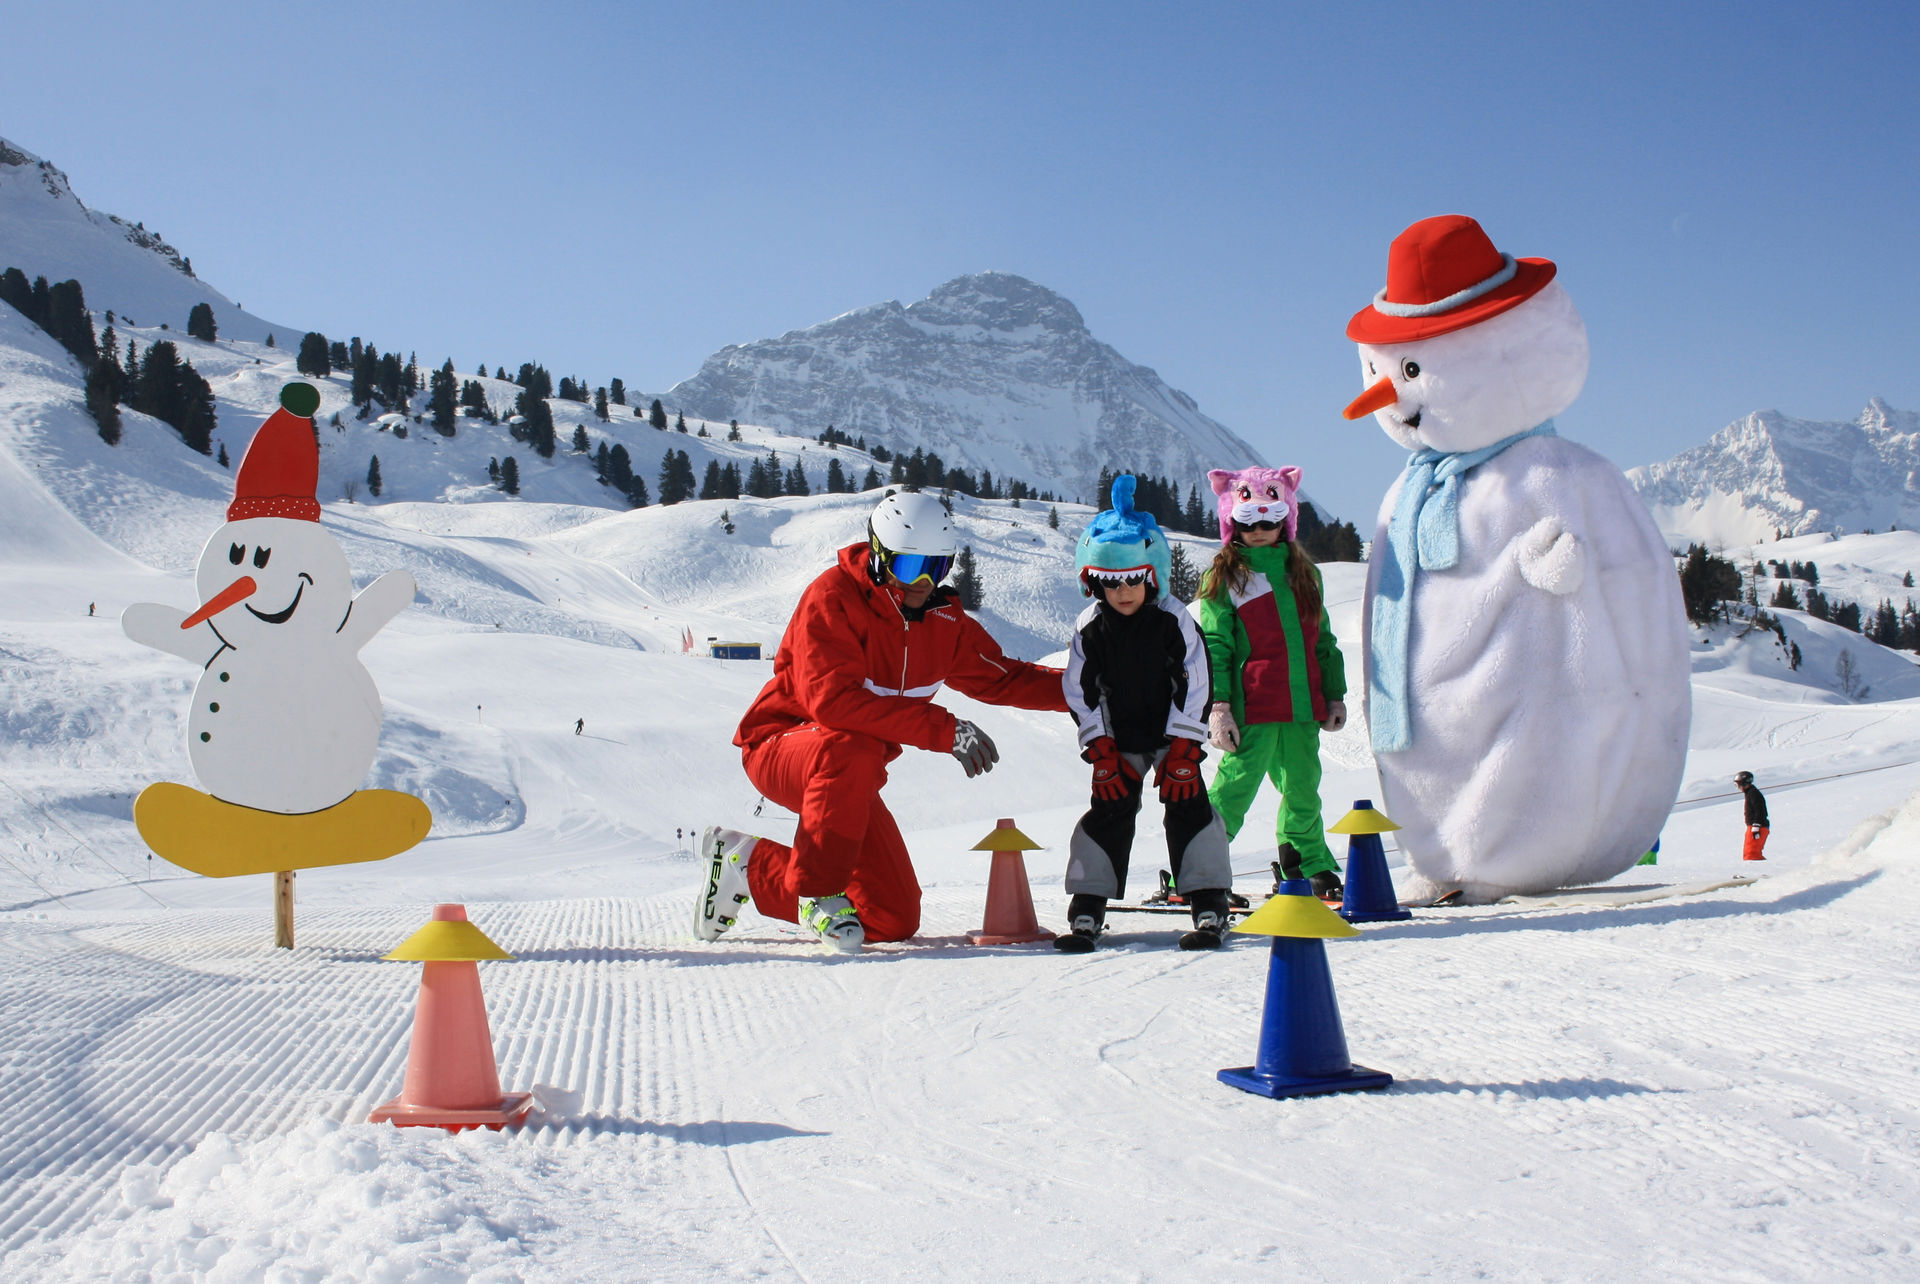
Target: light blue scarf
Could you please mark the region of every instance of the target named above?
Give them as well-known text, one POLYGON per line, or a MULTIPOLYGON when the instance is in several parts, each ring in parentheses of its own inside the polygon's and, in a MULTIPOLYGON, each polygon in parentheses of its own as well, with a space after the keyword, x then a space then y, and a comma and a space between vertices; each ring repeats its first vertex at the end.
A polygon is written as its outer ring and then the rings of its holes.
POLYGON ((1372 747, 1376 753, 1404 750, 1411 746, 1408 680, 1412 585, 1420 570, 1445 570, 1456 566, 1459 554, 1459 487, 1463 475, 1525 438, 1558 435, 1552 419, 1475 451, 1449 453, 1426 448, 1411 455, 1388 528, 1386 546, 1372 551, 1382 562, 1371 610, 1368 718, 1372 747))

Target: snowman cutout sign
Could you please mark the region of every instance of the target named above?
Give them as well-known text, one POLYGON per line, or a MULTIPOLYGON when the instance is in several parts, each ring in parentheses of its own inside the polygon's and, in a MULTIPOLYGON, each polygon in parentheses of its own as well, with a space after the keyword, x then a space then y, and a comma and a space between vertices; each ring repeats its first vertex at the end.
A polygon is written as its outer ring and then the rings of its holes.
POLYGON ((205 793, 175 784, 153 784, 135 802, 135 824, 156 853, 199 874, 225 876, 383 859, 423 839, 431 818, 421 800, 394 791, 358 790, 374 759, 382 720, 378 691, 357 655, 365 643, 412 601, 417 586, 405 570, 386 573, 356 596, 344 552, 319 523, 318 454, 312 419, 320 398, 313 385, 296 382, 282 390, 280 407, 258 430, 240 466, 227 523, 216 531, 199 558, 194 581, 202 605, 190 612, 151 602, 131 605, 121 617, 131 639, 202 667, 188 719, 188 756, 205 793))
POLYGON ((1398 483, 1385 497, 1370 558, 1365 603, 1367 714, 1386 813, 1401 825, 1400 844, 1421 884, 1402 890, 1416 897, 1481 902, 1609 879, 1635 864, 1654 843, 1679 791, 1690 725, 1690 667, 1685 620, 1673 558, 1622 470, 1595 452, 1558 436, 1553 419, 1575 401, 1586 378, 1589 355, 1585 327, 1550 260, 1504 255, 1470 217, 1451 215, 1416 222, 1390 248, 1386 287, 1348 323, 1347 336, 1357 342, 1366 388, 1345 410, 1349 420, 1371 413, 1391 438, 1414 453, 1398 483))

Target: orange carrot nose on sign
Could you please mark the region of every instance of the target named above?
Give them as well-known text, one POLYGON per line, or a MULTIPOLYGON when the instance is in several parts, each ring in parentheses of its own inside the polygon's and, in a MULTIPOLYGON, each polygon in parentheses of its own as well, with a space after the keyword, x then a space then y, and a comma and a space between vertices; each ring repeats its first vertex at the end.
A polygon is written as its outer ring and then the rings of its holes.
POLYGON ((1349 404, 1343 411, 1343 417, 1348 420, 1355 420, 1397 403, 1398 392, 1390 377, 1383 376, 1349 404))
POLYGON ((258 585, 251 577, 243 575, 186 618, 180 626, 183 630, 190 629, 248 597, 256 591, 258 585))

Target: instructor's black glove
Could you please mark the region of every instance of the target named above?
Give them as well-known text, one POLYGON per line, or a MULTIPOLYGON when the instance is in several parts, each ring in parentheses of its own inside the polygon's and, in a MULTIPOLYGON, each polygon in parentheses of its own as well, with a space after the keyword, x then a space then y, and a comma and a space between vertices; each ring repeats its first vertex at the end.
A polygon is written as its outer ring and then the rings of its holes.
POLYGON ((964 767, 968 777, 972 778, 990 771, 999 758, 996 746, 983 730, 966 720, 956 720, 953 746, 950 752, 964 767))

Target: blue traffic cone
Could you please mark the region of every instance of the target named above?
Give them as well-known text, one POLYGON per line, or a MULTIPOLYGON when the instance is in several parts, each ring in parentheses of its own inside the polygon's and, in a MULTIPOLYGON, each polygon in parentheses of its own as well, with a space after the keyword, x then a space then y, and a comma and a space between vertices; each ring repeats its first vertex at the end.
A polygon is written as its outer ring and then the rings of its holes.
POLYGON ((1411 912, 1398 905, 1379 833, 1400 829, 1398 825, 1374 808, 1368 799, 1355 800, 1353 809, 1327 832, 1349 835, 1348 857, 1342 905, 1338 913, 1349 922, 1397 921, 1412 918, 1411 912))
POLYGON ((1255 1065, 1218 1071, 1220 1081, 1250 1093, 1277 1098, 1386 1087, 1393 1076, 1351 1063, 1325 954, 1323 938, 1358 935, 1357 931, 1308 891, 1292 892, 1283 889, 1233 930, 1273 936, 1262 1026, 1255 1065))

